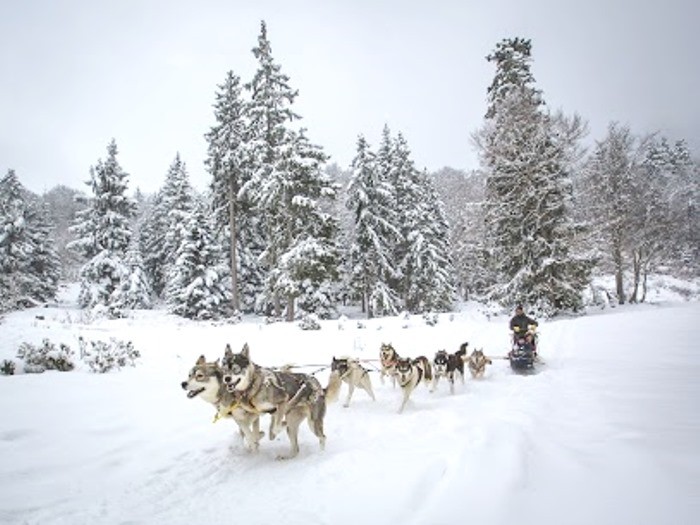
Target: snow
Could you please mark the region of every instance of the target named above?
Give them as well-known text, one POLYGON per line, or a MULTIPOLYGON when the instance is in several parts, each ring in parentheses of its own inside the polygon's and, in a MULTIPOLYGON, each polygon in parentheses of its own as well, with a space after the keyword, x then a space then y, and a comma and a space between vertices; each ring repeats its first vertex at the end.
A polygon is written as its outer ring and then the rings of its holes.
MULTIPOLYGON (((378 524, 621 524, 695 523, 700 507, 700 358, 693 333, 700 314, 700 303, 676 301, 593 311, 586 316, 540 322, 540 351, 546 363, 535 376, 514 375, 504 360, 496 359, 483 380, 457 383, 454 396, 443 381, 433 394, 420 385, 402 415, 397 414, 401 393, 371 372, 376 402, 357 389, 349 407, 344 409, 345 386, 338 402, 329 406, 325 424, 327 443, 324 452, 305 424, 300 430, 300 455, 286 462, 275 459, 289 447, 285 435, 262 441, 259 453, 247 452, 231 420, 212 423, 215 408, 198 399, 188 399, 180 385, 201 353, 211 360, 222 355, 226 342, 238 349, 248 341, 253 359, 261 365, 308 364, 310 373, 330 363, 332 356, 350 355, 376 360, 381 342, 392 342, 401 354, 433 356, 438 349, 456 350, 463 340, 495 357, 504 355, 508 343, 507 316, 492 316, 475 304, 464 305, 458 313, 440 315, 437 325, 430 327, 419 316, 363 320, 361 329, 350 311, 341 321, 322 321, 320 331, 303 331, 294 323, 266 324, 252 317, 237 325, 189 321, 157 311, 136 311, 129 319, 91 321, 75 306, 76 289, 71 287, 56 306, 8 314, 1 325, 0 359, 13 359, 21 341, 39 344, 43 338, 78 349, 78 338, 109 340, 110 336, 132 341, 142 355, 136 367, 99 375, 80 365, 76 371, 0 376, 0 522, 23 524, 187 524, 191 523, 378 524)), ((327 383, 327 368, 316 373, 323 384, 327 383)))

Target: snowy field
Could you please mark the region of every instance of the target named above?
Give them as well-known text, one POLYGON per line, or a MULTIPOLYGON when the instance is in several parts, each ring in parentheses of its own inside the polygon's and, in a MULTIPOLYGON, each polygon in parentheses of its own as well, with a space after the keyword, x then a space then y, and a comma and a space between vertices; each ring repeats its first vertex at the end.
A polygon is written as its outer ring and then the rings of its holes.
MULTIPOLYGON (((399 416, 400 392, 371 372, 377 401, 357 390, 349 407, 344 409, 345 386, 338 402, 329 406, 325 424, 327 444, 324 452, 305 424, 300 431, 301 454, 288 462, 274 459, 289 448, 286 435, 263 440, 257 455, 246 451, 231 419, 212 423, 214 408, 199 399, 188 399, 180 385, 201 353, 211 360, 221 356, 227 342, 236 350, 248 341, 253 360, 262 365, 314 365, 305 370, 316 371, 334 356, 349 355, 376 360, 381 342, 391 342, 403 356, 432 355, 440 348, 455 351, 464 340, 494 356, 504 356, 508 346, 507 317, 488 317, 476 306, 466 306, 458 313, 440 316, 437 326, 427 326, 420 317, 371 320, 360 329, 356 320, 323 322, 321 331, 302 331, 294 324, 265 325, 255 318, 236 325, 191 322, 156 311, 136 312, 129 319, 86 323, 67 292, 56 307, 12 313, 0 325, 0 359, 13 359, 20 342, 40 343, 44 337, 78 348, 77 337, 107 340, 111 337, 133 341, 142 356, 136 367, 98 376, 84 367, 72 372, 0 376, 0 522, 16 524, 305 524, 616 524, 695 524, 700 514, 700 350, 696 335, 700 314, 700 302, 668 302, 595 311, 586 316, 540 323, 540 351, 547 364, 534 376, 514 376, 505 361, 496 359, 483 380, 457 383, 454 396, 443 382, 434 394, 422 385, 399 416)), ((324 385, 328 376, 327 368, 316 373, 324 385)))

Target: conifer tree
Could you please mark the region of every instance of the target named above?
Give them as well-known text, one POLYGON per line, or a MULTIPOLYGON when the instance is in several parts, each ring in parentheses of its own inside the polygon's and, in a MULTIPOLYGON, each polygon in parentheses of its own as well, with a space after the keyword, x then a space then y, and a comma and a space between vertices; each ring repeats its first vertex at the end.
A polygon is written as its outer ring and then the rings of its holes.
POLYGON ((0 180, 0 312, 31 306, 55 298, 60 271, 60 264, 54 242, 50 236, 50 229, 45 211, 38 202, 21 184, 14 170, 8 170, 7 175, 0 180))
POLYGON ((227 265, 222 262, 221 246, 216 241, 212 234, 211 221, 208 221, 200 204, 188 219, 183 238, 177 251, 175 263, 169 268, 168 283, 166 294, 169 312, 191 319, 201 320, 218 319, 230 314, 230 285, 227 265))
POLYGON ((87 261, 80 270, 81 288, 78 300, 82 308, 99 308, 110 317, 120 317, 122 313, 118 300, 118 296, 122 281, 128 277, 128 270, 125 263, 126 253, 131 241, 130 223, 135 213, 135 203, 127 196, 128 182, 128 175, 118 163, 116 142, 112 140, 107 149, 106 161, 98 160, 97 166, 90 169, 90 179, 86 184, 90 186, 92 194, 87 208, 79 212, 75 223, 71 230, 78 238, 67 246, 77 251, 87 261))
POLYGON ((281 288, 274 280, 282 254, 282 247, 277 244, 275 235, 280 221, 280 211, 285 204, 280 200, 284 194, 282 190, 287 176, 283 167, 283 157, 293 141, 290 124, 300 117, 290 109, 298 93, 289 86, 289 78, 274 61, 265 23, 263 20, 257 46, 252 51, 259 65, 253 78, 245 87, 251 95, 246 111, 249 126, 247 138, 251 175, 241 188, 240 197, 255 205, 257 216, 263 218, 260 231, 260 243, 265 249, 261 256, 266 268, 266 295, 260 299, 271 301, 276 316, 281 316, 282 304, 281 288))
POLYGON ((260 235, 260 218, 253 213, 251 201, 238 193, 251 176, 250 153, 246 146, 250 136, 246 119, 247 104, 242 97, 242 87, 238 76, 229 70, 224 83, 219 86, 214 105, 215 124, 206 135, 208 147, 207 167, 212 177, 210 185, 213 201, 213 209, 217 232, 226 232, 231 273, 231 293, 233 310, 253 311, 255 296, 261 291, 262 275, 258 257, 263 245, 260 235))
POLYGON ((509 306, 516 302, 524 302, 545 315, 564 310, 577 310, 581 305, 581 291, 588 282, 591 262, 571 254, 569 249, 576 229, 571 216, 572 181, 566 167, 566 153, 557 136, 540 91, 536 87, 530 68, 531 58, 531 44, 529 40, 515 38, 502 40, 487 60, 496 64, 496 73, 488 92, 488 106, 485 122, 477 137, 482 167, 487 176, 485 215, 492 264, 499 281, 490 294, 493 299, 509 306))
POLYGON ((294 319, 296 302, 305 313, 314 313, 323 318, 329 318, 335 311, 335 293, 334 284, 337 280, 338 250, 336 245, 338 232, 337 220, 323 208, 335 197, 336 188, 322 170, 323 165, 327 159, 321 148, 310 143, 303 129, 297 133, 292 133, 292 142, 278 166, 285 175, 283 185, 265 192, 260 204, 268 210, 267 197, 271 197, 270 208, 274 208, 274 202, 282 204, 277 213, 278 223, 271 239, 281 253, 279 265, 272 269, 270 282, 277 284, 277 289, 287 301, 286 312, 288 322, 294 319))
POLYGON ((359 136, 356 153, 351 165, 352 177, 348 186, 347 207, 352 211, 354 219, 354 239, 351 252, 352 266, 351 286, 355 294, 359 295, 368 318, 384 315, 398 313, 401 307, 400 298, 392 287, 388 279, 398 280, 399 273, 395 266, 393 249, 401 235, 395 224, 386 218, 393 216, 394 197, 388 181, 382 178, 376 164, 376 159, 364 137, 359 136))

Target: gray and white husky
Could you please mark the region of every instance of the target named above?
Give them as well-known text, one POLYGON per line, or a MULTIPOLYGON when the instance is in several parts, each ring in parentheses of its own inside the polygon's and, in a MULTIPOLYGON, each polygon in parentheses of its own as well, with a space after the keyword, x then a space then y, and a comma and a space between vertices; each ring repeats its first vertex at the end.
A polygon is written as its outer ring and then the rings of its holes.
POLYGON ((428 383, 432 380, 432 372, 429 360, 425 356, 420 356, 414 359, 406 358, 399 358, 396 367, 396 375, 397 381, 403 392, 403 400, 398 412, 402 413, 413 391, 421 381, 428 383))
POLYGON ((325 448, 324 421, 326 410, 326 393, 316 378, 308 374, 294 373, 286 370, 280 371, 262 367, 251 361, 249 348, 246 343, 241 351, 235 354, 227 344, 221 367, 223 374, 222 380, 227 391, 235 396, 235 406, 252 415, 271 414, 273 419, 270 432, 272 440, 285 425, 291 446, 290 454, 279 459, 295 457, 299 453, 298 432, 300 424, 306 419, 312 432, 318 437, 321 449, 325 448))
POLYGON ((197 397, 213 405, 217 410, 215 421, 222 417, 231 417, 237 424, 250 450, 257 451, 259 446, 259 441, 263 434, 259 431, 259 415, 248 412, 239 407, 235 407, 234 397, 224 388, 222 371, 217 360, 213 362, 207 362, 205 356, 201 355, 196 362, 194 367, 190 371, 187 380, 182 382, 181 386, 187 393, 187 397, 191 399, 197 397))
POLYGON ((483 349, 475 349, 467 359, 467 364, 473 379, 477 379, 482 378, 486 370, 486 366, 492 364, 492 360, 483 353, 483 349))
POLYGON ((332 402, 337 399, 342 383, 345 382, 348 386, 348 394, 343 406, 348 408, 355 388, 359 388, 365 390, 372 400, 376 400, 373 390, 369 371, 362 366, 357 358, 343 357, 338 358, 332 357, 331 372, 326 392, 328 402, 332 402))

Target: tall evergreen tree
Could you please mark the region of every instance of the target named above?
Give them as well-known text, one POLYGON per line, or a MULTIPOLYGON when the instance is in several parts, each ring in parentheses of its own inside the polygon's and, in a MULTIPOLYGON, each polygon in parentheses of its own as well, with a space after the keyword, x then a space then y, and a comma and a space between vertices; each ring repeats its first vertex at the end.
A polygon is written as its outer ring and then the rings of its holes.
POLYGON ((238 193, 251 176, 250 153, 247 147, 249 137, 248 124, 246 120, 247 103, 243 100, 240 78, 229 70, 223 84, 219 86, 214 105, 215 124, 205 136, 208 143, 207 167, 212 177, 210 185, 213 201, 213 208, 217 231, 226 232, 232 280, 232 306, 234 311, 253 311, 255 297, 261 290, 262 274, 258 258, 263 243, 260 239, 260 219, 252 211, 252 202, 238 193))
POLYGON ((505 305, 523 301, 542 313, 550 314, 563 310, 577 310, 581 305, 581 292, 588 281, 592 262, 572 255, 569 250, 575 231, 570 212, 572 193, 570 174, 566 171, 566 153, 557 136, 540 91, 536 87, 530 68, 531 58, 531 44, 529 40, 516 38, 502 40, 487 60, 496 64, 496 73, 488 92, 488 108, 484 125, 477 136, 482 167, 487 176, 485 214, 492 264, 499 282, 492 290, 491 297, 505 305))
POLYGON ((9 170, 6 176, 0 179, 0 312, 33 305, 55 298, 60 271, 60 263, 50 231, 46 212, 35 198, 21 185, 14 170, 9 170))
POLYGON ((264 191, 261 205, 267 209, 268 205, 266 197, 271 197, 270 208, 274 208, 274 202, 283 204, 277 211, 278 224, 270 241, 278 247, 281 254, 279 264, 272 269, 270 282, 278 287, 269 289, 273 294, 277 289, 287 301, 286 310, 287 320, 294 320, 296 302, 303 311, 329 318, 335 311, 335 291, 334 284, 337 280, 338 252, 337 244, 338 224, 336 219, 324 209, 324 204, 335 198, 336 188, 322 170, 327 157, 319 147, 310 143, 303 130, 292 134, 292 143, 278 165, 285 175, 284 182, 281 186, 264 191))
POLYGON ((118 317, 122 315, 121 306, 117 300, 122 281, 128 277, 128 269, 125 263, 126 253, 131 240, 130 222, 135 212, 135 202, 127 195, 128 183, 128 175, 118 163, 116 142, 112 140, 107 149, 106 161, 98 160, 97 166, 90 169, 90 179, 86 184, 90 187, 92 194, 87 208, 78 213, 77 220, 71 230, 78 238, 67 246, 75 250, 83 256, 86 261, 80 272, 81 286, 79 301, 82 308, 101 308, 109 317, 118 317))
POLYGON ((368 318, 384 315, 398 313, 401 307, 400 298, 392 287, 390 280, 398 280, 400 275, 396 267, 393 250, 402 235, 393 222, 386 219, 395 213, 392 189, 388 181, 382 178, 376 164, 376 159, 364 137, 359 136, 356 153, 351 165, 352 177, 348 186, 347 207, 352 211, 354 219, 354 238, 351 255, 353 267, 351 281, 352 288, 360 297, 368 318))
POLYGON ((289 125, 300 117, 291 108, 298 93, 289 86, 289 78, 274 61, 265 23, 263 20, 257 46, 252 51, 259 64, 252 81, 245 86, 250 93, 250 99, 246 112, 249 122, 248 146, 250 153, 251 178, 241 188, 240 197, 253 203, 259 217, 263 218, 261 233, 265 251, 260 255, 266 266, 267 279, 266 289, 272 292, 271 302, 276 316, 281 315, 282 305, 281 289, 273 280, 282 255, 282 247, 277 245, 275 239, 276 229, 280 221, 280 211, 284 206, 282 191, 287 175, 284 170, 283 161, 286 150, 290 148, 294 137, 289 125))
POLYGON ((168 285, 166 292, 168 308, 170 312, 187 318, 201 320, 218 319, 230 313, 230 288, 228 268, 222 261, 221 247, 212 234, 211 221, 208 221, 199 205, 188 219, 183 238, 177 251, 175 263, 169 268, 168 285))

